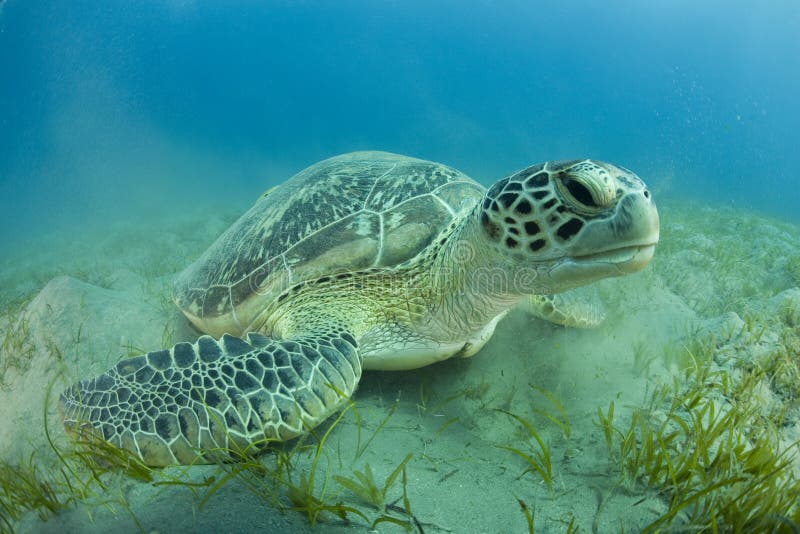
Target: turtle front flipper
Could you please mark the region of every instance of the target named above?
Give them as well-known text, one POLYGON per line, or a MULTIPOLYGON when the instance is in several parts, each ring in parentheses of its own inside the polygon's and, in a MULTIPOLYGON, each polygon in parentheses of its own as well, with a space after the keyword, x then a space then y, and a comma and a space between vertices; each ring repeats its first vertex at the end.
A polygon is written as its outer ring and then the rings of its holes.
POLYGON ((532 295, 523 300, 522 309, 539 318, 564 326, 578 328, 592 328, 603 322, 605 318, 605 312, 603 304, 595 294, 588 295, 586 291, 578 291, 574 290, 569 292, 551 295, 532 295))
POLYGON ((132 451, 150 466, 212 462, 224 458, 232 450, 249 450, 272 441, 284 441, 307 431, 320 423, 345 402, 355 389, 361 374, 361 360, 355 339, 347 331, 328 328, 323 333, 278 340, 256 334, 249 334, 247 341, 225 334, 219 341, 204 335, 194 343, 180 343, 169 349, 123 360, 109 371, 95 378, 72 385, 60 396, 60 409, 67 431, 78 435, 87 431, 113 444, 132 451))

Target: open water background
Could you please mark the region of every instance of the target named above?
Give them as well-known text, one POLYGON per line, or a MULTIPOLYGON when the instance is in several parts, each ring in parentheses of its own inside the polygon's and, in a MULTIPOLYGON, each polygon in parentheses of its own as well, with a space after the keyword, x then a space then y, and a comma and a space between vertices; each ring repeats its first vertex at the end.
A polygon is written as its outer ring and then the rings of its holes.
POLYGON ((67 235, 117 219, 135 220, 205 206, 236 213, 248 207, 259 193, 319 159, 356 149, 382 149, 445 162, 487 184, 535 161, 587 156, 616 162, 637 171, 661 197, 689 197, 713 204, 739 205, 782 218, 798 219, 800 152, 800 3, 793 0, 545 1, 270 1, 192 2, 8 0, 0 4, 0 236, 3 245, 57 231, 67 235))

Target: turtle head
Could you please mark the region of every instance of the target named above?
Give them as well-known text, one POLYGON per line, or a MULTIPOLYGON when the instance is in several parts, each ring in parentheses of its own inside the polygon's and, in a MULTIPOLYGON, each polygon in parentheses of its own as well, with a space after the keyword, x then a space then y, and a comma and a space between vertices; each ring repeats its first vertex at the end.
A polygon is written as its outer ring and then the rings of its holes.
POLYGON ((607 277, 625 275, 643 269, 652 258, 659 235, 659 217, 649 190, 635 174, 621 167, 593 160, 576 160, 565 162, 550 162, 529 167, 497 182, 487 192, 478 213, 481 231, 491 243, 493 250, 511 262, 517 293, 559 292, 607 277))

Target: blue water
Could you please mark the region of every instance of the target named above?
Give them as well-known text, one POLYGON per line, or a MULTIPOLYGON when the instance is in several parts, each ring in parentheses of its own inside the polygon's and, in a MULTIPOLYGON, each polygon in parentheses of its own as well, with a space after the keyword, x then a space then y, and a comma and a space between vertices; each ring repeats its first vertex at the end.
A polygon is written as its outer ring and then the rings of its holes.
POLYGON ((800 1, 689 1, 491 1, 181 2, 9 0, 0 4, 0 224, 3 241, 98 223, 110 217, 132 218, 213 203, 245 207, 264 189, 317 160, 355 149, 383 149, 446 162, 487 183, 535 161, 586 156, 613 161, 635 170, 663 196, 687 196, 718 204, 733 204, 796 220, 800 201, 800 1))

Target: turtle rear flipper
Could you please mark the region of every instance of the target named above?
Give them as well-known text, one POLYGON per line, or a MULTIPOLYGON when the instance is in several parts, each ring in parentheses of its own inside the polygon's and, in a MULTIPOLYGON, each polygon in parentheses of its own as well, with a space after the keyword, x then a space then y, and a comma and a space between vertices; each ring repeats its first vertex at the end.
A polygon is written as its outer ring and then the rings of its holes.
POLYGON ((123 360, 109 371, 95 378, 72 385, 60 396, 60 408, 67 430, 75 432, 89 431, 111 443, 134 452, 149 466, 211 462, 230 457, 230 451, 251 451, 272 441, 284 441, 307 431, 320 423, 345 402, 355 389, 361 374, 361 358, 354 338, 343 329, 328 328, 319 334, 309 334, 278 340, 257 334, 249 334, 246 341, 226 334, 218 340, 204 335, 194 343, 180 343, 169 349, 123 360))
POLYGON ((568 327, 583 328, 589 328, 596 327, 604 321, 606 315, 604 305, 594 291, 590 293, 583 290, 573 290, 565 293, 550 295, 532 295, 524 299, 521 307, 529 313, 544 320, 568 327))

